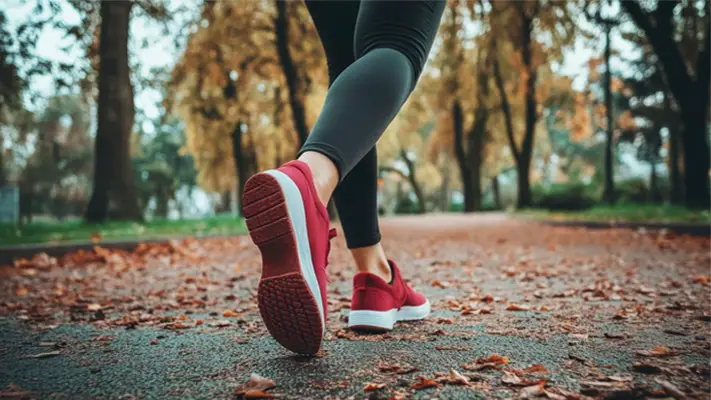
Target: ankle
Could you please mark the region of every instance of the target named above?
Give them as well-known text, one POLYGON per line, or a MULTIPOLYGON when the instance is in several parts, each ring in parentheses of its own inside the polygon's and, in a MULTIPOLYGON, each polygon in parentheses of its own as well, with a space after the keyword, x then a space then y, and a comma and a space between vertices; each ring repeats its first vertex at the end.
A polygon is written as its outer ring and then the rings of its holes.
POLYGON ((305 163, 310 169, 313 178, 313 182, 319 199, 324 206, 328 203, 339 180, 339 173, 334 163, 329 158, 322 154, 311 151, 306 151, 297 159, 305 163))
POLYGON ((392 279, 392 271, 388 260, 381 245, 378 242, 378 244, 371 246, 353 249, 350 250, 354 259, 358 271, 371 273, 381 278, 389 283, 392 279))

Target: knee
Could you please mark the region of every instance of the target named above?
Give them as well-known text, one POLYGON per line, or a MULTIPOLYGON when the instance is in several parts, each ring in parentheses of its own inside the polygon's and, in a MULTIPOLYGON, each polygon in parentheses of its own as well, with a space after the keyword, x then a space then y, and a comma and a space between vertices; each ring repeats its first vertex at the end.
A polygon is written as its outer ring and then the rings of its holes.
POLYGON ((387 33, 370 34, 366 36, 360 35, 355 35, 354 40, 354 56, 356 60, 376 49, 388 48, 397 51, 406 57, 409 62, 412 74, 413 80, 417 80, 421 73, 427 57, 427 46, 414 35, 411 33, 398 33, 391 32, 387 33))

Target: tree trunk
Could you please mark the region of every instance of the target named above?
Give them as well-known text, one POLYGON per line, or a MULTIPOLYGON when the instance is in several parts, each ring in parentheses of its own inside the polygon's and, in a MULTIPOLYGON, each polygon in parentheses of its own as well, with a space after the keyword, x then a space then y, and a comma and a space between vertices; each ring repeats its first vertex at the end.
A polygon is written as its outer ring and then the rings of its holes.
POLYGON ((686 191, 686 205, 692 208, 708 209, 711 202, 709 190, 709 165, 711 162, 709 155, 709 146, 707 140, 706 118, 707 120, 708 111, 700 107, 687 112, 682 111, 685 125, 683 138, 684 150, 684 183, 686 191))
POLYGON ((412 188, 415 193, 418 203, 418 213, 422 214, 426 212, 425 204, 425 200, 424 195, 420 186, 416 178, 416 173, 415 166, 414 162, 410 160, 407 154, 404 150, 401 150, 400 155, 406 165, 408 169, 408 173, 407 177, 410 184, 412 188))
POLYGON ((472 185, 472 173, 467 162, 467 158, 464 149, 464 142, 463 119, 461 105, 458 99, 455 99, 452 108, 452 113, 454 136, 454 148, 455 156, 460 173, 464 195, 464 212, 470 212, 474 211, 474 189, 472 185))
POLYGON ((447 212, 449 209, 449 193, 450 175, 447 170, 445 166, 441 166, 440 171, 442 178, 442 182, 439 193, 439 207, 441 212, 447 212))
POLYGON ((494 204, 496 209, 499 210, 503 209, 502 201, 501 198, 500 187, 499 183, 498 176, 495 176, 491 178, 491 188, 493 196, 494 204))
POLYGON ((299 139, 299 148, 303 145, 309 132, 306 120, 305 101, 306 89, 299 78, 295 63, 289 49, 289 32, 290 18, 287 11, 290 2, 281 0, 276 0, 277 15, 275 23, 276 42, 278 58, 284 74, 288 91, 288 97, 295 129, 299 139))
POLYGON ((93 189, 93 193, 87 209, 86 218, 88 222, 101 222, 110 217, 125 220, 143 220, 135 190, 130 155, 130 138, 134 121, 134 112, 133 93, 128 62, 128 41, 130 13, 133 2, 112 1, 101 3, 101 36, 99 54, 100 59, 98 113, 98 128, 95 140, 93 189))
MULTIPOLYGON (((709 172, 710 162, 706 123, 709 111, 709 89, 711 81, 711 30, 706 28, 703 41, 704 46, 698 54, 693 77, 675 40, 676 30, 674 25, 673 11, 678 2, 669 1, 657 3, 657 9, 651 13, 644 11, 638 1, 624 1, 620 3, 632 18, 636 25, 644 31, 647 38, 659 60, 665 80, 679 107, 683 123, 684 182, 687 207, 708 209, 711 199, 709 183, 709 172)), ((711 2, 707 0, 704 4, 704 11, 707 16, 711 11, 711 2)))
POLYGON ((518 171, 518 196, 517 207, 520 209, 532 206, 532 198, 530 188, 530 166, 534 144, 535 126, 538 118, 537 113, 536 90, 537 72, 532 63, 532 42, 533 16, 528 16, 523 10, 521 13, 523 23, 522 24, 522 60, 528 74, 528 79, 526 83, 525 106, 525 134, 521 149, 519 156, 518 171))
POLYGON ((611 84, 612 76, 610 62, 611 51, 610 38, 611 25, 605 22, 605 37, 606 42, 604 54, 605 64, 606 69, 605 74, 604 93, 607 121, 606 141, 605 145, 604 166, 604 180, 603 201, 609 204, 614 204, 615 200, 613 156, 613 143, 614 139, 613 132, 613 110, 611 84))
POLYGON ((681 145, 680 140, 681 133, 676 119, 677 115, 672 108, 669 95, 665 93, 664 98, 664 105, 666 120, 670 122, 666 125, 669 132, 669 154, 668 165, 670 185, 670 191, 669 196, 671 204, 683 204, 684 200, 683 185, 680 169, 680 149, 681 145))
POLYGON ((241 202, 246 182, 250 176, 250 169, 248 157, 245 154, 242 147, 242 125, 241 121, 238 121, 233 130, 231 135, 232 143, 233 156, 237 179, 237 199, 240 205, 237 207, 238 211, 238 215, 242 216, 242 211, 241 202))
POLYGON ((650 203, 656 203, 660 202, 660 191, 659 191, 657 175, 656 170, 656 160, 652 159, 650 163, 650 203))

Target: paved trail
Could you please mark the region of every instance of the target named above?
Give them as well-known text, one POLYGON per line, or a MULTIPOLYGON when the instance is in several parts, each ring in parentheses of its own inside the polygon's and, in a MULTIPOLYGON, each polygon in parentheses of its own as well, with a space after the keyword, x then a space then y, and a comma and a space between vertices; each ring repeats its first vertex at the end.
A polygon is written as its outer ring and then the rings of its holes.
POLYGON ((400 325, 388 335, 357 335, 345 329, 352 271, 342 237, 335 239, 329 272, 331 277, 328 334, 322 354, 314 358, 294 356, 275 344, 261 324, 254 300, 259 267, 258 252, 245 237, 180 242, 167 246, 148 246, 132 254, 106 251, 68 256, 56 261, 42 257, 0 271, 0 398, 24 392, 27 398, 234 398, 234 392, 253 372, 275 381, 277 386, 267 392, 282 398, 501 398, 541 396, 555 399, 675 397, 708 398, 711 388, 708 365, 711 333, 708 238, 679 237, 626 230, 592 230, 545 226, 493 214, 470 216, 453 215, 391 218, 382 223, 387 252, 400 263, 405 276, 429 297, 435 311, 427 321, 400 325), (433 387, 416 390, 421 375, 433 387), (454 369, 468 381, 468 385, 448 375, 454 369), (385 385, 376 391, 363 390, 370 383, 385 385), (508 364, 496 364, 496 354, 507 358, 508 364))

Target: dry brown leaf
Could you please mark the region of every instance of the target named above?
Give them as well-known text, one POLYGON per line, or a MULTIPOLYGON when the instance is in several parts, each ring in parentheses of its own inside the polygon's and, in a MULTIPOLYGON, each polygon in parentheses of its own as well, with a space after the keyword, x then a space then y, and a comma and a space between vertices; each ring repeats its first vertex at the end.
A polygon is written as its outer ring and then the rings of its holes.
POLYGON ((15 293, 16 296, 21 297, 27 296, 29 292, 27 288, 25 287, 21 287, 16 290, 15 293))
POLYGON ((711 281, 711 276, 707 275, 697 275, 692 278, 695 283, 698 283, 704 286, 708 286, 711 281))
POLYGON ((501 380, 503 383, 511 385, 519 385, 522 381, 520 377, 513 373, 508 371, 504 371, 504 375, 502 375, 501 380))
POLYGON ((492 354, 491 356, 487 357, 480 357, 472 363, 466 364, 462 364, 461 367, 465 369, 470 370, 476 371, 488 368, 498 368, 498 366, 508 364, 509 361, 507 357, 496 354, 492 354))
POLYGON ((506 310, 513 311, 529 311, 531 307, 527 306, 513 303, 507 306, 506 310))
POLYGON ((529 373, 545 375, 549 374, 549 372, 545 367, 543 364, 534 364, 530 366, 523 369, 524 372, 529 373))
POLYGON ((268 398, 273 396, 263 391, 276 387, 276 383, 272 380, 263 377, 253 372, 249 377, 247 383, 237 388, 234 393, 236 396, 244 398, 268 398))
POLYGON ((237 317, 238 315, 237 313, 231 310, 226 310, 222 313, 223 317, 237 317))
POLYGON ((417 380, 419 381, 412 385, 411 384, 411 388, 415 390, 420 390, 428 388, 436 387, 439 385, 438 384, 435 380, 427 378, 423 376, 419 376, 417 380))
POLYGON ((487 295, 483 297, 482 296, 481 301, 486 303, 490 303, 494 302, 494 298, 492 296, 488 295, 487 295))
POLYGON ((364 388, 363 390, 366 391, 375 391, 380 389, 386 386, 386 384, 384 383, 368 383, 364 388))
POLYGON ((672 351, 666 347, 661 345, 657 345, 650 350, 642 351, 638 351, 637 354, 642 356, 655 357, 660 357, 673 356, 679 353, 672 351))
POLYGON ((519 393, 519 398, 524 399, 536 397, 540 396, 545 394, 545 387, 546 381, 542 380, 537 383, 533 385, 529 386, 523 387, 519 393))
POLYGON ((433 280, 431 284, 432 287, 445 288, 447 288, 451 285, 447 282, 445 281, 433 280))
POLYGON ((470 384, 469 379, 461 374, 457 371, 451 368, 449 374, 445 379, 446 382, 452 384, 457 384, 467 386, 471 385, 470 384))
POLYGON ((406 365, 393 364, 389 364, 383 363, 378 365, 378 369, 382 372, 393 372, 399 374, 405 374, 417 371, 417 367, 410 365, 404 364, 406 365))
POLYGON ((175 329, 188 329, 192 327, 192 326, 186 324, 180 323, 179 322, 177 323, 172 324, 172 328, 175 329))

